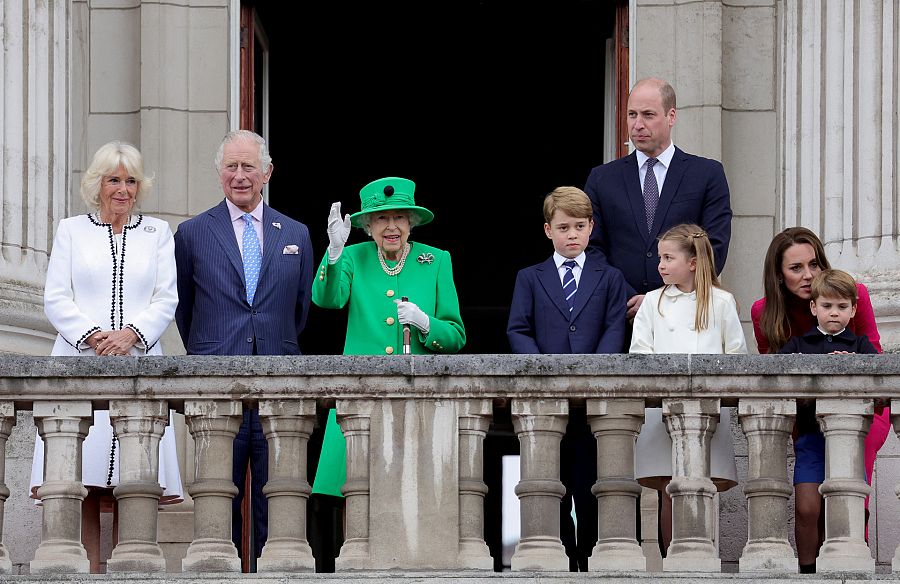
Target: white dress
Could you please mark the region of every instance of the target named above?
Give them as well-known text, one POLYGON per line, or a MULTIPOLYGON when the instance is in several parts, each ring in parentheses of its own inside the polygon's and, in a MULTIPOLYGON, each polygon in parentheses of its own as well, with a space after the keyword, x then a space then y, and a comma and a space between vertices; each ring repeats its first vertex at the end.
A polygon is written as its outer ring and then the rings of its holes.
MULTIPOLYGON (((698 332, 694 325, 696 310, 696 293, 682 293, 674 286, 667 286, 650 292, 646 295, 635 317, 630 353, 747 354, 747 349, 734 298, 728 291, 713 287, 708 328, 698 332)), ((646 408, 645 421, 636 443, 635 452, 635 478, 644 486, 660 489, 672 474, 671 439, 663 421, 661 408, 646 408)), ((711 442, 711 475, 719 490, 724 491, 738 484, 731 428, 731 417, 729 408, 722 408, 720 415, 720 421, 711 442)))
MULTIPOLYGON (((97 357, 85 341, 94 332, 129 327, 138 335, 139 341, 131 350, 132 355, 162 355, 158 341, 172 320, 177 304, 176 273, 173 235, 167 222, 155 218, 137 215, 132 217, 120 235, 113 235, 110 225, 101 223, 94 214, 62 219, 57 230, 48 267, 44 296, 45 314, 59 333, 50 355, 97 357)), ((118 447, 113 448, 113 430, 106 410, 96 410, 90 431, 83 444, 82 479, 86 487, 115 487, 118 483, 118 447)), ((160 503, 175 503, 184 500, 171 415, 160 444, 159 483, 165 489, 160 503)), ((31 480, 32 497, 43 482, 44 448, 39 435, 35 443, 31 480)))

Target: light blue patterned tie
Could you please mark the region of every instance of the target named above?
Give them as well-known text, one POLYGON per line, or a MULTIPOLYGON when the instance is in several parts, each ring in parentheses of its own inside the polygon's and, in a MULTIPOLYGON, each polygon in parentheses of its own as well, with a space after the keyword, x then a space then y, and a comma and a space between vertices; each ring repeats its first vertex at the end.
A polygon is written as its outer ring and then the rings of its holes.
POLYGON ((245 283, 248 303, 252 306, 258 281, 261 263, 261 250, 259 240, 255 229, 252 222, 252 215, 246 212, 242 217, 245 223, 242 239, 245 283))
POLYGON ((571 259, 563 262, 563 265, 566 269, 562 282, 564 295, 566 299, 570 313, 574 309, 574 301, 577 288, 576 282, 573 270, 577 265, 576 261, 571 259))

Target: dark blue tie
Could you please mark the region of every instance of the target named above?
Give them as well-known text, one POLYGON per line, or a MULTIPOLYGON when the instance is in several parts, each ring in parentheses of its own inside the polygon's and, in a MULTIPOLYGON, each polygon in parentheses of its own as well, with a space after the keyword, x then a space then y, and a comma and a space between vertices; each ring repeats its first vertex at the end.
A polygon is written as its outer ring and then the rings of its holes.
POLYGON ((655 212, 659 199, 659 192, 658 185, 653 167, 659 160, 655 158, 648 158, 646 165, 646 171, 643 188, 643 192, 648 232, 652 232, 652 228, 654 220, 655 212))
POLYGON ((567 269, 562 280, 564 294, 570 313, 574 307, 575 296, 577 289, 576 281, 573 270, 577 265, 576 261, 571 259, 563 262, 563 266, 567 269))

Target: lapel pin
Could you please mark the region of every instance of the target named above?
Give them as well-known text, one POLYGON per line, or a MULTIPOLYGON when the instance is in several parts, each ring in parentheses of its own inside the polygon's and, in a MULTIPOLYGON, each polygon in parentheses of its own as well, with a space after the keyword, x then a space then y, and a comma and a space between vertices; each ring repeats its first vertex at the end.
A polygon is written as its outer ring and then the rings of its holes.
POLYGON ((417 257, 417 261, 421 264, 425 264, 426 263, 430 264, 434 261, 434 257, 432 253, 422 253, 417 257))
POLYGON ((281 229, 281 223, 279 222, 273 222, 272 225, 277 229, 281 229))
POLYGON ((145 232, 149 232, 151 233, 156 231, 156 228, 153 226, 148 225, 143 227, 145 232))

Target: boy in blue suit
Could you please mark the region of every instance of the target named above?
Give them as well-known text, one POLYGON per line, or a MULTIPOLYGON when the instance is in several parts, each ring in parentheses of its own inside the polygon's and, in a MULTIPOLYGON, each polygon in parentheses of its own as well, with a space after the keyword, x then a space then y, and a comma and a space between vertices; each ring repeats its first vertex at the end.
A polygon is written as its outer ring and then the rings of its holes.
MULTIPOLYGON (((544 198, 545 235, 553 242, 555 253, 546 261, 521 270, 517 277, 510 312, 507 334, 513 352, 534 354, 619 353, 625 343, 627 294, 624 274, 595 255, 589 256, 585 253, 594 223, 591 201, 582 190, 574 187, 558 187, 544 198)), ((561 538, 569 557, 571 571, 587 571, 589 558, 597 539, 597 500, 590 490, 596 480, 596 442, 588 426, 583 408, 570 409, 569 424, 561 445, 561 479, 567 490, 561 502, 561 538), (570 514, 573 503, 578 517, 576 546, 575 527, 570 514)))

